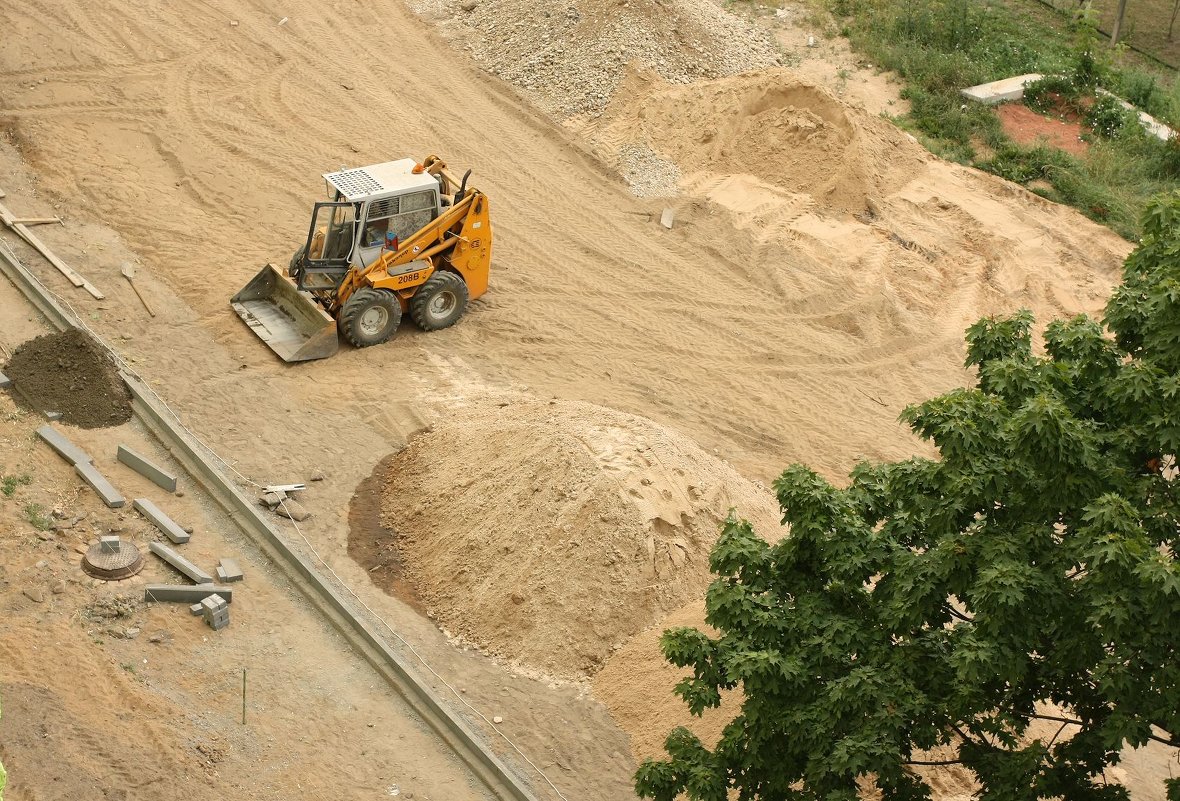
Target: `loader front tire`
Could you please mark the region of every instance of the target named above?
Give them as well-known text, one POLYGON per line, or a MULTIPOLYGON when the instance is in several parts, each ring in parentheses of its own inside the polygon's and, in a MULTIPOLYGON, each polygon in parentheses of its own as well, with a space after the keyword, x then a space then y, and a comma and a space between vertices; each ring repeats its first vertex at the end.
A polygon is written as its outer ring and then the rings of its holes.
POLYGON ((396 331, 401 320, 401 307, 398 297, 390 291, 370 288, 363 288, 355 291, 344 305, 338 320, 339 330, 354 347, 361 348, 382 343, 391 338, 396 331))
POLYGON ((306 245, 302 245, 293 255, 289 263, 288 274, 291 278, 295 278, 300 264, 306 256, 306 245))
POLYGON ((438 270, 426 280, 410 300, 409 306, 412 319, 423 331, 435 331, 451 326, 464 314, 469 297, 466 285, 462 278, 456 273, 444 270, 438 270))

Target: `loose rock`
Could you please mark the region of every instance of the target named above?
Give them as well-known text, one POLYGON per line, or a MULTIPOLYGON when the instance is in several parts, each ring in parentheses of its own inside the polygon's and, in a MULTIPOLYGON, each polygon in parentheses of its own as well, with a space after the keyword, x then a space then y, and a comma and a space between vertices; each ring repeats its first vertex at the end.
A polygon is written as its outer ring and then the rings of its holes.
POLYGON ((288 499, 274 509, 275 512, 281 516, 300 522, 310 517, 311 513, 304 508, 296 501, 288 499))
POLYGON ((39 587, 31 587, 23 589, 23 593, 26 597, 35 602, 40 603, 44 602, 45 598, 44 590, 39 587))

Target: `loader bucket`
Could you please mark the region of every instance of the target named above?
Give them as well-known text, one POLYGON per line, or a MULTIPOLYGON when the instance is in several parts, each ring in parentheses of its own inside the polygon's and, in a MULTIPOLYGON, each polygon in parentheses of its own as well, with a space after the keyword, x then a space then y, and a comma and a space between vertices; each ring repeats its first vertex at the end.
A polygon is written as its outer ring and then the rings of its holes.
POLYGON ((266 344, 286 362, 311 360, 329 357, 338 351, 337 324, 309 294, 299 291, 294 283, 272 265, 268 264, 230 300, 235 311, 266 344))

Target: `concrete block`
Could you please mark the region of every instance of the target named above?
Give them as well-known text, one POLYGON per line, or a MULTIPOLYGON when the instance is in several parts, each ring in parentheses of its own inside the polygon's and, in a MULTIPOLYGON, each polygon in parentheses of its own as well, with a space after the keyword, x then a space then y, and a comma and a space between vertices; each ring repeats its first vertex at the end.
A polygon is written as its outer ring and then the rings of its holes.
POLYGON ((966 98, 989 105, 1023 98, 1024 85, 1043 78, 1041 74, 1033 74, 1016 76, 971 87, 961 90, 961 94, 966 98))
POLYGON ((119 444, 117 452, 117 459, 121 462, 150 480, 158 486, 170 492, 175 492, 177 488, 177 477, 168 473, 152 463, 141 455, 121 444, 119 444))
POLYGON ((100 537, 100 551, 103 553, 117 553, 120 549, 120 537, 111 535, 100 537))
POLYGON ((198 584, 212 584, 214 578, 171 548, 158 542, 150 542, 149 546, 150 550, 174 568, 198 584))
POLYGON ((229 624, 229 613, 227 601, 218 594, 214 594, 203 599, 201 603, 204 621, 215 630, 219 630, 229 624))
POLYGON ((194 616, 201 616, 203 613, 203 608, 201 603, 195 603, 190 606, 190 613, 194 616))
POLYGON ((225 558, 219 560, 219 568, 224 571, 226 577, 223 581, 230 582, 241 581, 244 577, 243 571, 238 563, 235 559, 225 558))
POLYGON ((232 588, 216 586, 212 584, 194 585, 184 585, 150 584, 145 587, 145 601, 173 602, 191 604, 197 603, 209 596, 215 594, 220 596, 228 603, 232 603, 232 588))
POLYGON ((44 414, 47 420, 52 421, 56 421, 62 419, 62 413, 55 411, 45 411, 44 414))
POLYGON ((143 498, 133 500, 133 507, 147 518, 152 524, 169 538, 173 543, 182 544, 190 541, 190 535, 174 522, 151 501, 143 498))
POLYGON ((668 229, 672 229, 674 221, 675 212, 673 208, 667 207, 663 209, 660 220, 662 226, 668 229))
POLYGON ((84 451, 75 445, 50 425, 45 425, 37 429, 36 434, 64 459, 72 465, 92 463, 92 458, 84 451))
POLYGON ((9 387, 13 385, 13 381, 2 373, 0 373, 0 389, 9 387))
POLYGON ((96 468, 89 462, 75 464, 75 471, 82 479, 94 489, 108 507, 119 508, 125 506, 125 500, 96 468))
POLYGON ((1175 131, 1166 125, 1157 121, 1150 115, 1138 109, 1130 103, 1108 91, 1099 87, 1097 93, 1112 97, 1124 108, 1136 114, 1141 124, 1150 134, 1163 141, 1167 141, 1175 135, 1175 131))

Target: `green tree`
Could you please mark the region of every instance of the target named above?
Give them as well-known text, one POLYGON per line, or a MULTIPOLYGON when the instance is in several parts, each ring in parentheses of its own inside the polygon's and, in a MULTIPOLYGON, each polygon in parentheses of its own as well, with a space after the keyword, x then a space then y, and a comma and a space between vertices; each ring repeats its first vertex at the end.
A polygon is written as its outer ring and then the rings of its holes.
MULTIPOLYGON (((756 536, 749 523, 730 517, 711 555, 706 619, 718 637, 691 628, 669 629, 660 641, 666 658, 691 672, 675 689, 694 715, 719 704, 723 690, 740 689, 741 708, 711 751, 684 727, 670 732, 666 759, 645 761, 635 776, 641 797, 669 801, 681 795, 700 800, 856 799, 858 779, 876 784, 885 799, 923 799, 931 793, 915 765, 961 764, 975 774, 985 799, 1126 799, 1127 790, 1100 777, 1126 745, 1180 744, 1180 572, 1176 560, 1180 511, 1175 455, 1180 453, 1180 193, 1153 202, 1146 216, 1143 243, 1127 258, 1123 282, 1107 305, 1103 324, 1083 316, 1052 322, 1044 333, 1044 355, 1033 353, 1030 313, 981 320, 967 331, 967 364, 978 369, 977 383, 907 409, 902 417, 917 434, 937 445, 941 458, 856 466, 843 490, 803 466, 790 466, 774 484, 791 535, 772 546, 756 536)), ((1180 801, 1180 779, 1168 780, 1168 799, 1180 801)))

